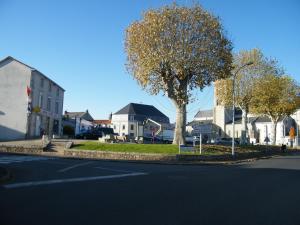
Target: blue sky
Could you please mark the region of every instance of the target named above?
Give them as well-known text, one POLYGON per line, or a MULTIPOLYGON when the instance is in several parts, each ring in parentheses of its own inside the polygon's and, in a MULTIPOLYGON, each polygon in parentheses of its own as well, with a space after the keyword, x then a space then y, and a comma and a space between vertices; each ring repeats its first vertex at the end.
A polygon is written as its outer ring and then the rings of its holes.
MULTIPOLYGON (((171 121, 175 121, 175 109, 166 97, 158 96, 151 96, 142 90, 126 71, 125 67, 126 57, 124 53, 124 29, 134 21, 141 18, 141 13, 150 8, 156 8, 174 1, 145 0, 75 1, 53 0, 49 1, 29 0, 0 0, 0 22, 1 26, 0 39, 0 59, 10 55, 38 69, 66 89, 64 107, 67 111, 83 111, 88 109, 95 119, 106 119, 110 112, 115 112, 130 102, 152 104, 170 117, 171 121)), ((220 17, 226 31, 234 46, 234 52, 244 49, 261 48, 266 56, 276 57, 289 75, 298 81, 300 80, 300 1, 296 0, 268 1, 257 0, 247 1, 229 0, 225 1, 215 0, 204 0, 199 2, 205 8, 220 17)), ((197 100, 188 106, 188 120, 190 121, 199 109, 208 109, 212 107, 213 99, 213 88, 206 88, 201 92, 196 90, 197 100)), ((195 0, 175 1, 181 5, 191 5, 195 0)))

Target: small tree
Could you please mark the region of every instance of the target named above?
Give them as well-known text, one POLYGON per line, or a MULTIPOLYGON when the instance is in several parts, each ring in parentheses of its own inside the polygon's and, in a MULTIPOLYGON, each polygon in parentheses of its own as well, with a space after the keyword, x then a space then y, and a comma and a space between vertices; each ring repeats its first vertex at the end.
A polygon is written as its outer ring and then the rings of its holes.
MULTIPOLYGON (((242 131, 241 142, 243 145, 246 141, 246 135, 248 134, 247 119, 251 102, 253 97, 253 90, 255 81, 261 77, 265 76, 267 74, 275 74, 279 75, 283 72, 279 69, 278 69, 276 60, 266 58, 263 54, 260 49, 253 49, 248 51, 241 51, 234 56, 234 62, 233 64, 234 68, 232 72, 234 74, 236 74, 234 92, 235 90, 235 106, 240 108, 242 111, 242 131), (248 66, 242 67, 250 62, 254 63, 248 66)), ((217 99, 224 105, 227 106, 232 106, 232 93, 233 84, 232 77, 224 80, 220 80, 215 83, 216 89, 215 87, 217 99)))
POLYGON ((263 77, 259 79, 255 82, 252 101, 251 102, 251 111, 256 114, 262 114, 267 116, 271 119, 272 123, 271 142, 273 145, 276 144, 276 136, 277 124, 279 120, 286 116, 293 114, 300 105, 299 102, 299 98, 297 95, 299 92, 299 87, 291 77, 287 76, 278 76, 271 74, 263 77))
POLYGON ((144 89, 150 93, 155 95, 161 92, 166 95, 174 104, 176 108, 176 124, 173 144, 185 143, 186 109, 187 104, 191 101, 191 91, 196 88, 202 89, 216 80, 221 78, 225 78, 230 74, 232 58, 231 51, 232 48, 231 43, 225 36, 221 25, 218 18, 203 9, 200 5, 196 5, 190 8, 186 7, 180 7, 175 4, 155 10, 150 10, 145 13, 142 20, 135 22, 128 27, 126 31, 125 48, 128 58, 127 69, 144 89))

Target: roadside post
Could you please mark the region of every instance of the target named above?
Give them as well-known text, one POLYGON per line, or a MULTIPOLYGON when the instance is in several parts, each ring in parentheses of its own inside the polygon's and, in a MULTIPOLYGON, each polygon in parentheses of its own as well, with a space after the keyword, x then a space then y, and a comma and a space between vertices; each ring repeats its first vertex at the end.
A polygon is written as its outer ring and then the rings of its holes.
POLYGON ((199 148, 200 154, 201 156, 202 152, 202 135, 200 132, 199 141, 199 147, 200 149, 199 148))

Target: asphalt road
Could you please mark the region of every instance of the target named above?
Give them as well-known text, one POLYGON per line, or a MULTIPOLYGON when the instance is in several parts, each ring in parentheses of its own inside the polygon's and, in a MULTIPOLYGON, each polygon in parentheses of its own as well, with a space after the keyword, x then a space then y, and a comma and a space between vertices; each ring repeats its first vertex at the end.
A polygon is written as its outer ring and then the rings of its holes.
POLYGON ((0 154, 0 166, 4 166, 10 169, 14 176, 12 180, 4 184, 0 184, 0 225, 28 224, 32 225, 77 224, 83 225, 96 224, 108 225, 113 224, 147 225, 152 224, 173 225, 180 224, 189 225, 193 224, 222 225, 246 224, 281 225, 295 225, 300 224, 300 156, 281 157, 253 162, 233 165, 220 165, 202 166, 141 164, 117 162, 82 160, 59 159, 39 157, 8 155, 0 154))

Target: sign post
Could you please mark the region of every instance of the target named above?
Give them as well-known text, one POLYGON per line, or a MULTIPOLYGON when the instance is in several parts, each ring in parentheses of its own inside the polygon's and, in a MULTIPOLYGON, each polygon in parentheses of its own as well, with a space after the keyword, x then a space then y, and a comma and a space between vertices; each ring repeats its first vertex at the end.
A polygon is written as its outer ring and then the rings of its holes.
POLYGON ((199 140, 200 154, 201 156, 202 152, 202 135, 200 132, 199 140))

